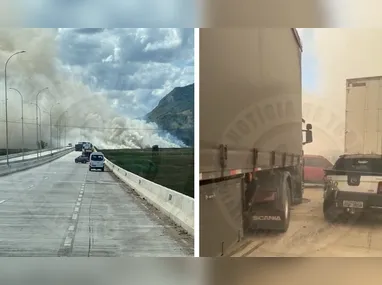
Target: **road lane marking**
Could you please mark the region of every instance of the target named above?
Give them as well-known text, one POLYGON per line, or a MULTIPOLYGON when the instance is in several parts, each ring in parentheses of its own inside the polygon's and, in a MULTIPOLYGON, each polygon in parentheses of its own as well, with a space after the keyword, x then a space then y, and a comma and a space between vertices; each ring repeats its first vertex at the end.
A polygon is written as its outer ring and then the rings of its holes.
POLYGON ((1 200, 0 203, 1 204, 5 202, 7 200, 1 200))
POLYGON ((181 239, 182 242, 187 245, 189 244, 185 239, 181 239))
POLYGON ((67 231, 65 239, 63 244, 61 244, 60 251, 64 255, 69 256, 71 255, 72 247, 74 246, 74 242, 78 223, 79 219, 79 214, 82 201, 82 197, 84 192, 84 185, 82 185, 80 191, 79 197, 76 202, 75 205, 76 205, 73 211, 72 218, 67 231))

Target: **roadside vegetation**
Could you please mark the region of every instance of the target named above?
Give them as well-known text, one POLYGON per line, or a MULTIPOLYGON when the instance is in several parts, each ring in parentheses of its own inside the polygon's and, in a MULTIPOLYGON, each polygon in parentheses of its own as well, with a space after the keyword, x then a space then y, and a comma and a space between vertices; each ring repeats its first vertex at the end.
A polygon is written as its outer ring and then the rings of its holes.
POLYGON ((194 198, 194 148, 161 149, 157 152, 153 152, 151 148, 149 149, 115 149, 111 150, 103 149, 98 150, 104 153, 105 157, 113 163, 126 170, 140 176, 153 182, 194 198))

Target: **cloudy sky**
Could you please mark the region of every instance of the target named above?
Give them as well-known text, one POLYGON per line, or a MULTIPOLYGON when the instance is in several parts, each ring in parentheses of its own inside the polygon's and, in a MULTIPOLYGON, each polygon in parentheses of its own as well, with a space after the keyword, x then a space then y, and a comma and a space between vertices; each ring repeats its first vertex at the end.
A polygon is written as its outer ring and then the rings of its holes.
POLYGON ((130 0, 126 1, 116 0, 48 0, 1 0, 0 8, 0 24, 12 26, 49 28, 64 27, 167 27, 194 27, 197 8, 194 1, 186 0, 130 0))
POLYGON ((194 29, 130 29, 58 29, 57 41, 58 45, 58 58, 64 64, 65 68, 89 86, 93 91, 106 93, 111 103, 123 114, 132 118, 141 117, 153 109, 160 99, 176 87, 194 83, 194 29))

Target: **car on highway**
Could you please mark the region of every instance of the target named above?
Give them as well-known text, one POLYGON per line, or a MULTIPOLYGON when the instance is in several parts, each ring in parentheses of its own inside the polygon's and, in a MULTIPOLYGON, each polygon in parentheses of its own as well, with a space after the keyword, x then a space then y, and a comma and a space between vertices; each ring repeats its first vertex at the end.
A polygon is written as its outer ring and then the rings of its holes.
POLYGON ((85 163, 89 162, 89 161, 88 157, 84 155, 81 155, 75 158, 75 163, 85 163))
POLYGON ((306 154, 305 156, 304 154, 304 182, 306 183, 319 184, 324 184, 324 178, 325 176, 324 169, 331 168, 333 167, 333 164, 327 159, 323 156, 319 155, 310 155, 306 154))
POLYGON ((94 152, 90 154, 89 172, 90 171, 92 171, 94 169, 99 169, 104 172, 105 158, 102 152, 94 152))
POLYGON ((382 155, 372 154, 355 154, 351 155, 341 155, 335 163, 332 169, 325 169, 325 178, 323 211, 326 220, 331 222, 336 221, 342 217, 349 217, 350 215, 359 214, 366 211, 382 210, 382 155))

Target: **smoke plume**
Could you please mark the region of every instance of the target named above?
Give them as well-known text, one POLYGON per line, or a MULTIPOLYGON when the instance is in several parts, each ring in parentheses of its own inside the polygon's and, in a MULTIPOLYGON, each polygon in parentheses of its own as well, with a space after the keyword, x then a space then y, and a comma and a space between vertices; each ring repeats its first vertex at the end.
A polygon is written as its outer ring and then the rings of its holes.
MULTIPOLYGON (((154 124, 122 117, 113 110, 105 95, 100 92, 96 94, 62 66, 56 56, 57 52, 57 46, 55 40, 57 33, 57 29, 0 29, 0 62, 5 63, 8 58, 17 51, 23 50, 27 52, 15 56, 10 59, 7 69, 7 82, 8 88, 16 88, 22 94, 24 103, 24 148, 36 148, 37 137, 36 126, 36 97, 39 90, 48 86, 48 90, 42 91, 38 98, 38 104, 41 110, 41 116, 39 115, 39 125, 41 117, 41 139, 50 144, 50 121, 52 121, 52 145, 88 140, 102 148, 139 148, 151 146, 156 144, 162 147, 176 147, 183 146, 183 143, 170 135, 159 135, 158 127, 154 124)), ((8 90, 9 148, 21 148, 22 144, 21 103, 21 97, 15 90, 8 90)), ((5 147, 5 131, 4 72, 0 72, 0 148, 5 147)))

